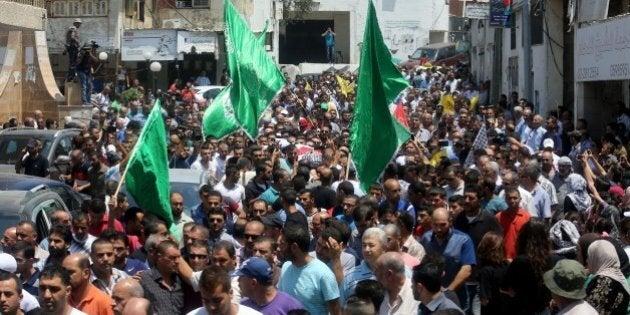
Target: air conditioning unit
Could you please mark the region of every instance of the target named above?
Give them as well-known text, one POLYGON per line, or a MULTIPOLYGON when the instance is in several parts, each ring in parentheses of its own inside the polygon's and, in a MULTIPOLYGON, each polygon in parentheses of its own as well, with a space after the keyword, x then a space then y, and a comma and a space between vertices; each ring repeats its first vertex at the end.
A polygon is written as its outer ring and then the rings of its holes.
POLYGON ((182 27, 182 23, 180 19, 167 19, 162 21, 162 28, 167 29, 177 29, 182 27))

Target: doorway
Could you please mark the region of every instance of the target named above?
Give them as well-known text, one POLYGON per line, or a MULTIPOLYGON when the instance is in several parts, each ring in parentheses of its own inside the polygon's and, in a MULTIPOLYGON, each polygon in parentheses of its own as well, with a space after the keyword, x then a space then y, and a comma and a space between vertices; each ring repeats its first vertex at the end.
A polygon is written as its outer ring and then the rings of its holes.
POLYGON ((305 62, 314 63, 326 63, 326 49, 324 39, 321 35, 329 26, 334 30, 334 20, 305 20, 291 23, 286 26, 284 34, 280 34, 280 47, 279 62, 282 64, 297 64, 305 62))

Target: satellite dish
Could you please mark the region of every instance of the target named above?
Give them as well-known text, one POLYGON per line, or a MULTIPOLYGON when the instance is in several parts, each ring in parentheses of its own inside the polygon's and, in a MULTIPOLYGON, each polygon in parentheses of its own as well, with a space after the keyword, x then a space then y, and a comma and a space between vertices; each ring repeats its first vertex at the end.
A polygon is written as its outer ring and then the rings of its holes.
POLYGON ((469 50, 471 45, 469 41, 465 40, 460 40, 456 42, 456 48, 457 52, 461 53, 466 52, 469 50))

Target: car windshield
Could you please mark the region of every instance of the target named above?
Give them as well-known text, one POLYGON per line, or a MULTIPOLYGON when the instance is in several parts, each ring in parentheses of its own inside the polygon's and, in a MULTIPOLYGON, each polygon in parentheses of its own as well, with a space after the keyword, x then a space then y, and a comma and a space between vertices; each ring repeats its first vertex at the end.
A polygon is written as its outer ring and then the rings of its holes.
POLYGON ((200 204, 198 189, 199 186, 197 184, 176 182, 177 183, 171 183, 171 192, 178 192, 183 196, 184 200, 184 213, 190 216, 193 208, 200 204))
POLYGON ((208 100, 211 100, 215 98, 219 93, 222 89, 218 88, 213 88, 215 89, 210 89, 204 92, 203 97, 208 100))
MULTIPOLYGON (((23 136, 9 136, 0 138, 0 164, 15 164, 20 155, 20 151, 26 147, 31 137, 23 136)), ((52 141, 47 139, 43 139, 37 139, 43 142, 43 149, 41 153, 43 156, 47 157, 52 143, 52 141)))
MULTIPOLYGON (((199 194, 198 192, 199 184, 182 182, 170 182, 170 193, 176 192, 180 193, 184 199, 184 213, 190 216, 193 208, 197 207, 200 203, 199 194)), ((122 191, 127 195, 129 204, 131 206, 137 206, 137 204, 131 195, 127 191, 125 186, 123 186, 122 191)))
POLYGON ((437 53, 437 50, 435 49, 426 49, 418 48, 410 57, 410 59, 414 59, 417 60, 421 59, 422 55, 425 53, 428 60, 433 60, 435 57, 437 53))

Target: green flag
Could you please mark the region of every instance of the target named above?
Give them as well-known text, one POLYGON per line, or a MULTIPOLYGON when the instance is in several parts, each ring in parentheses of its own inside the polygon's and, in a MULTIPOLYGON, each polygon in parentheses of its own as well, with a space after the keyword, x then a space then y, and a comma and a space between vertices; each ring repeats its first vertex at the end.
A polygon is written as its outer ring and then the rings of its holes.
POLYGON ((127 191, 133 198, 139 207, 166 220, 167 226, 171 226, 173 222, 173 218, 170 203, 170 189, 168 167, 168 160, 166 142, 166 132, 159 102, 159 99, 155 104, 145 124, 126 167, 126 176, 125 178, 127 191))
POLYGON ((254 138, 258 135, 258 120, 262 114, 285 84, 284 79, 271 57, 267 53, 257 37, 250 31, 247 25, 233 5, 230 0, 224 0, 225 40, 229 72, 233 80, 230 96, 236 118, 249 137, 254 138))
POLYGON ((208 108, 205 110, 203 118, 203 128, 204 138, 211 136, 215 138, 220 139, 238 130, 240 126, 234 115, 234 111, 230 97, 232 86, 230 85, 222 90, 212 101, 208 108))
POLYGON ((408 84, 396 67, 392 64, 390 53, 383 40, 372 1, 369 0, 367 18, 362 44, 357 93, 350 137, 352 158, 356 168, 358 178, 364 191, 368 191, 371 184, 375 183, 400 146, 409 139, 410 133, 397 121, 393 117, 389 110, 389 105, 408 84))
POLYGON ((258 39, 261 46, 263 46, 264 49, 266 45, 266 41, 269 24, 270 24, 268 20, 267 21, 266 19, 265 24, 263 31, 258 35, 258 39))

